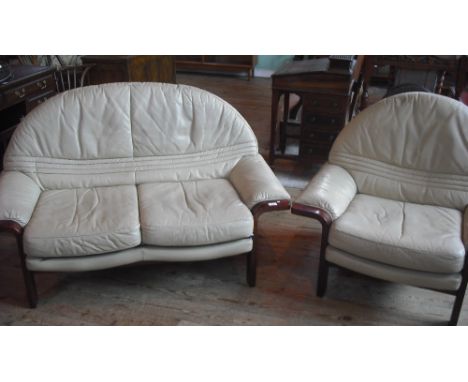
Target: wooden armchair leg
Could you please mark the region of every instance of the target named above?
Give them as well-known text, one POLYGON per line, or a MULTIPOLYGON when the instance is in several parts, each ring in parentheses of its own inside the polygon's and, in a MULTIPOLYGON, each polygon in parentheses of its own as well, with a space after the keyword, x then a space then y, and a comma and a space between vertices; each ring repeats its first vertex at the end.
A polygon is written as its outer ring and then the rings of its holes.
POLYGON ((38 299, 37 291, 33 272, 26 270, 28 269, 23 269, 23 276, 25 283, 27 295, 28 302, 30 308, 35 308, 37 307, 38 299))
POLYGON ((457 325, 461 310, 466 290, 467 286, 468 277, 464 276, 466 277, 463 277, 462 283, 459 289, 456 294, 456 296, 449 323, 450 326, 455 326, 457 325))
POLYGON ((327 285, 329 265, 325 258, 326 249, 328 245, 328 238, 330 227, 332 223, 332 219, 328 212, 322 209, 298 203, 294 203, 292 207, 291 212, 294 214, 311 218, 318 220, 322 226, 321 241, 318 273, 316 295, 319 297, 323 297, 326 291, 327 285))
POLYGON ((325 259, 322 258, 320 259, 318 277, 317 282, 317 286, 316 295, 319 297, 323 297, 326 291, 328 278, 328 274, 329 266, 325 259))
POLYGON ((18 253, 20 260, 24 280, 27 294, 28 301, 31 308, 35 308, 37 305, 38 298, 35 281, 33 272, 29 271, 26 266, 25 255, 23 249, 23 230, 22 226, 18 223, 14 221, 8 220, 0 220, 0 232, 5 232, 10 233, 14 235, 16 239, 18 253))
POLYGON ((256 256, 255 249, 252 249, 252 251, 246 254, 246 260, 247 280, 247 284, 251 287, 255 287, 256 283, 256 276, 257 260, 256 256))

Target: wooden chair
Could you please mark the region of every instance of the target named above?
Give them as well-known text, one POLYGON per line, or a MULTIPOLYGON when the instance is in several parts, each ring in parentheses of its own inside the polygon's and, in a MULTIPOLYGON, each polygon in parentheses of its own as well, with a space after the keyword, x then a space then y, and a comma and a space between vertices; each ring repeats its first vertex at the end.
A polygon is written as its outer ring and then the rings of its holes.
POLYGON ((65 66, 60 68, 56 70, 55 76, 57 87, 57 91, 60 92, 77 88, 82 87, 89 84, 89 75, 88 77, 89 70, 95 65, 74 65, 72 66, 65 66))

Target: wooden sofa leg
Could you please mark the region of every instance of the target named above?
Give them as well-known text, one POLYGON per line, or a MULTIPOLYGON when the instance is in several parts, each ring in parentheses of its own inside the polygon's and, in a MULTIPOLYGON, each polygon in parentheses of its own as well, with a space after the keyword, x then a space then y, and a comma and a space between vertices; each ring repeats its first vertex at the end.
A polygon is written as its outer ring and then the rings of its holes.
POLYGON ((256 285, 256 276, 257 260, 255 250, 253 249, 252 251, 246 254, 246 258, 247 282, 250 287, 255 287, 256 285))
POLYGON ((33 272, 30 271, 26 269, 23 269, 23 275, 25 283, 27 295, 29 306, 31 308, 35 308, 37 307, 38 299, 37 291, 33 272))
POLYGON ((18 222, 10 220, 0 220, 0 232, 6 232, 14 235, 16 240, 18 255, 19 255, 22 271, 26 289, 28 301, 31 308, 35 308, 37 306, 38 298, 33 272, 29 271, 26 266, 25 255, 23 249, 23 228, 18 222))
POLYGON ((317 282, 317 286, 316 295, 319 297, 323 297, 326 291, 328 278, 328 274, 329 266, 325 259, 322 258, 320 259, 318 277, 317 282))
POLYGON ((23 275, 24 280, 26 289, 27 297, 30 308, 36 308, 38 301, 38 297, 35 280, 34 279, 34 273, 28 270, 26 266, 25 255, 23 249, 22 239, 22 235, 17 235, 16 238, 18 251, 20 258, 23 275))

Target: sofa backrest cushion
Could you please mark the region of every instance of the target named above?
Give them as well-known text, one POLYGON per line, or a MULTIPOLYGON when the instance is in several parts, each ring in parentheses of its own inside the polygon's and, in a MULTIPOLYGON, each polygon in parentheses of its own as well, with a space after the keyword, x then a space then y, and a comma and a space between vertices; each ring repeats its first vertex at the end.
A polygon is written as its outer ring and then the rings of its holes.
POLYGON ((351 173, 357 184, 358 192, 403 201, 456 208, 462 210, 468 203, 468 108, 460 102, 436 94, 412 92, 389 97, 364 110, 345 127, 333 145, 329 158, 330 163, 342 166, 351 173))
POLYGON ((57 95, 27 115, 15 131, 4 158, 5 169, 23 172, 36 179, 43 188, 53 188, 136 183, 160 179, 180 179, 218 176, 232 167, 234 162, 246 154, 258 153, 257 141, 248 123, 231 105, 211 93, 189 86, 155 83, 115 83, 76 89, 57 95))

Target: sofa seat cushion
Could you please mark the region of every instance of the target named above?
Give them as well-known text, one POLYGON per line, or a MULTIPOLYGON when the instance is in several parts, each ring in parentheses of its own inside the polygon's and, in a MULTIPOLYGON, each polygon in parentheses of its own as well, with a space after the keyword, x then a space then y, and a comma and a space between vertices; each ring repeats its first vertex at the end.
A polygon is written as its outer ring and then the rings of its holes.
POLYGON ((253 233, 253 217, 250 211, 242 202, 230 182, 224 179, 209 179, 196 181, 148 183, 137 186, 140 206, 140 215, 142 238, 144 244, 164 246, 181 246, 204 245, 226 242, 250 237, 253 233))
POLYGON ((27 256, 48 258, 53 257, 67 257, 99 254, 131 248, 137 246, 141 243, 140 227, 138 213, 137 191, 135 185, 106 187, 53 190, 44 191, 40 196, 32 217, 24 232, 24 249, 27 256))
POLYGON ((407 269, 440 273, 453 273, 460 272, 464 264, 465 248, 461 239, 462 215, 460 211, 448 208, 408 203, 380 198, 373 196, 358 194, 352 201, 343 215, 333 222, 329 236, 329 243, 334 247, 357 256, 378 262, 407 269))

